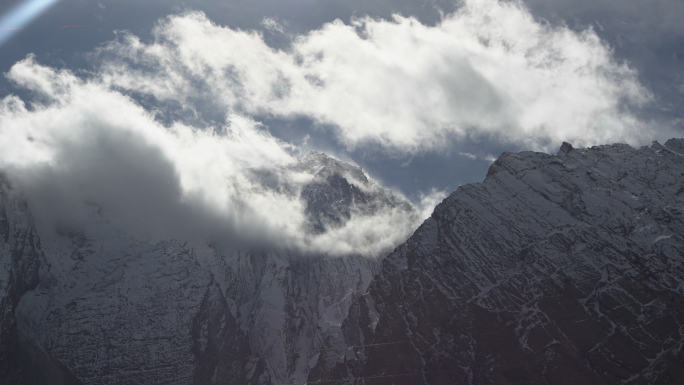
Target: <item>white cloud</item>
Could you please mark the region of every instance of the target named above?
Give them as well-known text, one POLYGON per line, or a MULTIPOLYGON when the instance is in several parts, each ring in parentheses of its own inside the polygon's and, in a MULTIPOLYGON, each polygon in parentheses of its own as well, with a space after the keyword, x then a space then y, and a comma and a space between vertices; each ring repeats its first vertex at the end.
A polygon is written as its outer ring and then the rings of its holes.
POLYGON ((443 200, 449 195, 445 190, 440 190, 433 188, 427 192, 420 192, 419 195, 420 203, 419 201, 418 207, 422 219, 426 219, 430 217, 433 212, 435 207, 443 200))
POLYGON ((416 218, 399 208, 395 208, 380 212, 373 216, 355 215, 341 227, 333 229, 319 236, 313 237, 308 236, 303 240, 313 250, 324 253, 328 250, 335 250, 342 254, 376 255, 382 251, 390 251, 395 247, 406 240, 411 233, 415 230, 420 223, 416 218))
POLYGON ((535 21, 521 3, 467 0, 458 12, 448 16, 435 27, 426 26, 414 19, 395 16, 392 21, 361 18, 346 24, 338 20, 297 38, 288 52, 268 48, 259 32, 234 30, 212 24, 203 13, 196 12, 167 18, 154 29, 154 43, 145 44, 130 35, 102 50, 101 54, 111 58, 103 67, 102 77, 105 82, 131 90, 150 93, 161 99, 179 99, 189 109, 198 93, 210 93, 216 106, 249 115, 270 114, 281 116, 305 115, 335 127, 338 136, 349 148, 368 142, 380 143, 386 150, 413 153, 444 149, 460 137, 490 137, 501 142, 521 144, 529 148, 548 150, 555 149, 561 141, 570 141, 579 146, 618 141, 637 143, 652 135, 651 130, 628 111, 651 101, 650 93, 640 85, 633 70, 613 60, 611 50, 590 30, 579 33, 535 21))
POLYGON ((35 214, 44 221, 78 226, 87 211, 81 203, 88 202, 100 206, 107 219, 144 239, 174 238, 200 240, 214 239, 223 244, 271 244, 301 251, 335 255, 353 252, 374 257, 404 240, 417 224, 411 212, 390 209, 369 215, 355 215, 340 228, 333 227, 321 234, 308 232, 305 205, 299 194, 304 185, 313 179, 311 172, 291 171, 284 167, 295 160, 290 154, 292 147, 273 137, 251 118, 233 113, 228 115, 229 126, 200 130, 178 122, 167 128, 154 120, 153 115, 130 98, 95 80, 82 80, 67 71, 58 71, 39 64, 31 56, 13 66, 7 76, 10 80, 41 95, 30 109, 16 96, 6 96, 0 105, 0 168, 9 171, 26 192, 35 214), (288 191, 273 190, 249 178, 249 170, 261 168, 280 170, 280 176, 290 187, 288 191))
POLYGON ((280 33, 284 33, 285 31, 282 25, 272 18, 266 18, 262 21, 261 25, 268 30, 280 33))
MULTIPOLYGON (((271 136, 258 120, 260 116, 292 117, 304 115, 332 127, 349 149, 370 142, 388 151, 411 155, 448 149, 454 140, 488 138, 538 149, 555 149, 563 139, 578 146, 618 141, 636 143, 652 133, 627 110, 648 102, 651 95, 640 86, 633 71, 612 59, 611 52, 590 29, 580 34, 536 22, 519 3, 466 0, 462 8, 432 28, 413 19, 397 16, 392 20, 355 19, 348 25, 338 20, 294 39, 287 51, 270 48, 259 33, 219 27, 197 12, 168 17, 154 28, 154 41, 147 44, 129 33, 92 54, 103 65, 87 79, 37 64, 32 56, 16 64, 6 76, 18 86, 33 91, 37 98, 30 106, 16 96, 6 96, 0 104, 0 167, 11 170, 32 195, 38 212, 58 218, 74 216, 80 201, 96 202, 112 214, 111 220, 128 229, 149 237, 232 234, 235 240, 262 240, 311 252, 378 254, 402 241, 416 225, 416 218, 399 208, 365 216, 355 212, 346 224, 318 235, 306 232, 305 208, 295 192, 312 176, 285 173, 296 194, 266 188, 250 179, 244 170, 293 162, 291 154, 300 150, 271 136), (132 97, 142 93, 200 115, 207 109, 225 112, 227 126, 193 127, 189 122, 172 121, 165 126, 155 120, 156 106, 144 108, 132 97)), ((422 195, 419 210, 424 219, 446 193, 434 190, 422 195)), ((276 30, 280 27, 272 20, 264 20, 264 26, 276 30)), ((463 156, 482 156, 466 150, 463 156)))
POLYGON ((477 155, 471 153, 465 152, 458 152, 459 155, 466 157, 472 160, 476 160, 478 158, 477 155))

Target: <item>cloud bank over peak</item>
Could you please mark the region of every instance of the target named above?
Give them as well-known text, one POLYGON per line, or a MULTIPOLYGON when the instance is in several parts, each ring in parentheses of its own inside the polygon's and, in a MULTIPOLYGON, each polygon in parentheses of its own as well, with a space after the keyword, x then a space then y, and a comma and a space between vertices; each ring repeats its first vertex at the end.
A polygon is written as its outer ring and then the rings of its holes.
MULTIPOLYGON (((581 33, 537 22, 519 2, 469 1, 434 27, 397 15, 391 20, 357 18, 346 24, 338 19, 304 35, 290 36, 291 44, 281 50, 268 45, 260 31, 230 29, 214 24, 200 11, 165 17, 154 28, 153 41, 145 42, 128 32, 90 54, 97 68, 85 76, 39 64, 32 55, 14 65, 5 76, 18 88, 31 93, 30 99, 9 95, 0 101, 0 168, 7 171, 27 193, 33 210, 46 221, 77 226, 89 215, 82 202, 99 207, 100 216, 145 239, 175 238, 220 239, 227 243, 274 245, 310 253, 377 255, 401 243, 447 192, 434 189, 420 196, 417 211, 400 195, 389 195, 352 166, 334 162, 324 168, 302 165, 302 147, 277 138, 261 121, 306 118, 331 131, 347 150, 369 145, 387 153, 408 156, 447 150, 459 139, 477 141, 485 138, 541 150, 554 150, 563 139, 579 146, 618 141, 636 144, 651 135, 648 127, 629 112, 652 99, 630 68, 613 60, 610 51, 590 29, 581 33), (348 210, 338 202, 363 202, 348 210), (310 209, 314 201, 334 207, 310 209)), ((261 24, 270 33, 288 34, 274 19, 261 24)))
MULTIPOLYGON (((337 255, 353 253, 376 257, 403 241, 417 225, 420 218, 402 197, 373 206, 374 210, 358 210, 352 205, 339 222, 320 222, 319 231, 313 233, 308 208, 312 201, 304 199, 302 191, 317 181, 317 189, 329 189, 323 195, 340 190, 325 180, 315 180, 320 167, 297 155, 293 147, 276 139, 250 118, 233 113, 228 115, 226 126, 199 129, 180 123, 167 127, 156 121, 153 115, 129 97, 96 80, 83 80, 68 71, 60 71, 38 64, 32 56, 15 65, 7 75, 13 82, 39 95, 29 106, 17 96, 6 96, 0 105, 0 166, 27 196, 32 210, 38 219, 49 226, 77 228, 92 220, 92 207, 96 206, 100 220, 106 220, 142 239, 153 241, 173 238, 212 243, 228 247, 274 247, 306 253, 337 255), (275 186, 267 179, 253 178, 260 172, 278 176, 275 186)), ((341 183, 354 184, 360 178, 376 190, 384 191, 364 177, 343 177, 352 167, 319 153, 327 163, 338 166, 341 183)), ((356 199, 363 196, 381 199, 356 190, 356 199)), ((327 204, 341 205, 342 197, 327 204)))
MULTIPOLYGON (((124 90, 152 95, 159 100, 174 100, 191 112, 210 104, 216 109, 233 111, 252 116, 307 117, 332 128, 340 141, 350 149, 371 142, 389 151, 410 154, 443 150, 460 138, 490 138, 539 150, 553 150, 561 140, 581 145, 620 141, 638 144, 652 133, 631 111, 651 102, 651 93, 639 84, 635 71, 612 58, 612 52, 591 29, 579 33, 535 20, 520 2, 479 1, 467 0, 457 12, 447 16, 434 27, 424 25, 415 19, 395 15, 393 20, 358 18, 346 24, 338 19, 304 35, 292 36, 292 45, 284 50, 269 47, 260 32, 236 30, 214 24, 201 11, 167 17, 154 28, 154 42, 145 43, 129 33, 99 51, 105 59, 100 76, 104 83, 124 90)), ((268 31, 283 31, 271 18, 263 23, 268 31)))

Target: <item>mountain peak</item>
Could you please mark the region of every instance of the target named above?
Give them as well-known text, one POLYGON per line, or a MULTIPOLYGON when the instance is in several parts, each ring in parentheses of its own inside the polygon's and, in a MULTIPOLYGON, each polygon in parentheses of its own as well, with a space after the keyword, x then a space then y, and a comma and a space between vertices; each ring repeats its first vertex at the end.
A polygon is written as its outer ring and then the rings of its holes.
POLYGON ((559 156, 533 152, 503 153, 491 167, 484 182, 459 187, 435 209, 435 213, 403 244, 383 260, 381 272, 375 278, 364 297, 359 298, 346 320, 345 339, 352 345, 378 345, 400 340, 409 343, 369 349, 355 348, 356 360, 340 360, 338 365, 328 364, 336 374, 347 372, 359 377, 423 372, 424 383, 500 383, 512 378, 531 383, 683 383, 682 364, 684 312, 684 260, 684 189, 681 178, 684 169, 684 145, 684 140, 674 139, 661 146, 657 143, 637 150, 623 143, 572 150, 565 143, 559 156))
POLYGON ((567 142, 563 142, 559 151, 566 154, 573 150, 573 146, 569 143, 567 142))
POLYGON ((664 145, 666 148, 672 151, 681 155, 684 155, 684 138, 672 138, 674 139, 669 139, 664 145))
POLYGON ((317 151, 311 151, 311 152, 301 155, 295 158, 295 163, 291 166, 299 171, 312 171, 315 173, 324 167, 334 168, 335 169, 344 170, 356 173, 360 172, 363 174, 362 168, 352 164, 344 162, 325 153, 317 151))
POLYGON ((313 151, 296 157, 291 163, 271 168, 264 168, 251 170, 250 176, 255 184, 277 192, 287 194, 294 198, 300 198, 305 206, 304 212, 308 223, 305 231, 318 235, 344 227, 352 217, 372 217, 400 210, 402 218, 411 224, 417 221, 416 211, 412 204, 402 196, 396 196, 389 190, 383 188, 367 177, 361 167, 341 161, 322 152, 313 151))

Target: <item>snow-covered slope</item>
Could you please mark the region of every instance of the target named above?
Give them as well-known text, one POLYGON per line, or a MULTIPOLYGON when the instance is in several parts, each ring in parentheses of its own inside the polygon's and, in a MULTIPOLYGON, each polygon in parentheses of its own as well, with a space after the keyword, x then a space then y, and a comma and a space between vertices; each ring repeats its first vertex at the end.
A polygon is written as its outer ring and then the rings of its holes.
MULTIPOLYGON (((152 384, 263 384, 302 383, 317 362, 319 349, 328 341, 341 339, 340 327, 352 301, 365 291, 378 265, 378 260, 359 255, 331 256, 295 253, 291 248, 283 250, 229 249, 221 246, 172 240, 151 244, 139 241, 112 225, 95 204, 86 222, 74 227, 25 226, 14 220, 2 222, 3 230, 10 222, 12 238, 5 237, 2 272, 4 322, 16 322, 15 337, 10 354, 22 351, 26 382, 30 384, 108 384, 129 383, 152 384), (40 253, 45 262, 35 269, 33 285, 12 283, 6 276, 22 269, 25 276, 29 276, 20 259, 40 253), (16 254, 18 241, 26 243, 39 234, 42 246, 16 254), (15 298, 13 305, 5 305, 9 297, 15 298)), ((308 210, 312 230, 319 234, 344 223, 353 215, 372 215, 383 209, 400 207, 409 216, 416 215, 411 205, 368 180, 360 169, 317 153, 312 153, 285 167, 311 175, 302 190, 293 189, 292 194, 300 194, 308 210)), ((278 171, 254 170, 254 176, 267 188, 288 189, 288 180, 278 180, 278 171)), ((2 195, 3 212, 9 212, 11 203, 2 195)))
POLYGON ((337 383, 408 384, 684 384, 684 169, 684 139, 673 139, 662 145, 655 143, 637 150, 622 144, 576 149, 565 142, 556 155, 529 152, 505 153, 492 165, 484 182, 462 186, 442 202, 408 241, 383 260, 380 274, 373 280, 366 294, 353 303, 343 327, 347 351, 334 351, 312 371, 309 381, 348 379, 337 383))

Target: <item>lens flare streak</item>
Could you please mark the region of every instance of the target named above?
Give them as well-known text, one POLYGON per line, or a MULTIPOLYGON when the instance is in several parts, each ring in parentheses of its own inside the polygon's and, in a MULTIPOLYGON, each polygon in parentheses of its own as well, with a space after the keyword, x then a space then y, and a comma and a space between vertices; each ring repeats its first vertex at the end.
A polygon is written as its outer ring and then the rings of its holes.
POLYGON ((4 15, 0 16, 0 46, 10 39, 18 31, 27 25, 59 0, 26 0, 14 8, 4 15))

